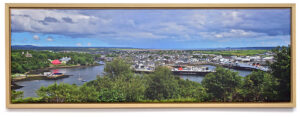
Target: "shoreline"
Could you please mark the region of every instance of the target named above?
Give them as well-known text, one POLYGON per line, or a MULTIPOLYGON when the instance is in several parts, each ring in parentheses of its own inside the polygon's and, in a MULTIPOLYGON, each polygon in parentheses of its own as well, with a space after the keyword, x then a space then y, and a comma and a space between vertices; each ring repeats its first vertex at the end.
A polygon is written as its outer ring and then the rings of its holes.
POLYGON ((12 79, 11 84, 11 89, 14 90, 19 89, 25 87, 20 85, 19 86, 16 82, 22 81, 26 81, 39 80, 56 80, 60 79, 67 78, 72 75, 61 75, 63 76, 59 76, 52 78, 50 78, 46 76, 35 76, 27 77, 16 79, 12 79))
POLYGON ((61 68, 82 68, 87 67, 98 66, 101 64, 97 64, 95 65, 76 66, 65 66, 53 67, 49 67, 36 70, 30 71, 28 75, 29 75, 28 77, 24 76, 21 77, 11 78, 12 83, 13 82, 23 81, 38 80, 56 80, 69 77, 69 76, 73 76, 71 75, 66 75, 58 76, 54 78, 50 78, 46 76, 40 75, 42 71, 43 72, 49 71, 51 70, 61 68))
POLYGON ((93 65, 83 65, 85 66, 80 65, 68 66, 62 66, 48 67, 35 70, 28 71, 28 74, 32 74, 30 73, 34 74, 42 72, 44 72, 55 69, 62 68, 76 68, 87 67, 98 66, 102 64, 95 64, 93 65))
POLYGON ((14 90, 19 89, 25 87, 20 85, 19 85, 14 82, 11 82, 11 90, 14 90))
POLYGON ((37 80, 56 80, 69 77, 69 76, 73 76, 71 75, 63 75, 55 77, 51 78, 46 76, 33 76, 21 78, 18 78, 12 79, 12 82, 24 81, 37 80))
MULTIPOLYGON (((18 85, 17 82, 24 81, 41 80, 57 80, 65 78, 67 78, 73 75, 66 75, 58 76, 53 78, 49 78, 49 77, 38 74, 31 74, 32 76, 25 77, 27 76, 25 76, 17 78, 11 78, 11 90, 16 90, 24 87, 25 86, 18 85)), ((62 68, 82 68, 86 67, 99 66, 103 64, 94 64, 96 65, 92 65, 78 66, 65 66, 53 67, 49 67, 37 70, 31 71, 32 72, 37 72, 42 73, 40 72, 48 71, 53 69, 62 68)))

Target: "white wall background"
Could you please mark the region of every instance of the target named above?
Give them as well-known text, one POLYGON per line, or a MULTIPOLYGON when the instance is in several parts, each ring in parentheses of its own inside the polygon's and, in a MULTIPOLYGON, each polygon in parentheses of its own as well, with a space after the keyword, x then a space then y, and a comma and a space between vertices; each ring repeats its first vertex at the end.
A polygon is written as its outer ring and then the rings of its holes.
MULTIPOLYGON (((262 116, 264 117, 268 116, 277 117, 293 117, 300 116, 300 106, 298 102, 300 101, 299 95, 297 98, 297 104, 298 108, 210 108, 188 109, 6 109, 5 104, 5 22, 4 18, 5 10, 5 3, 72 3, 70 2, 79 3, 99 3, 97 2, 106 3, 170 3, 297 3, 297 0, 251 0, 247 1, 237 0, 228 0, 224 1, 218 0, 207 0, 203 1, 191 0, 149 0, 145 1, 137 0, 128 0, 124 1, 120 0, 103 0, 99 1, 95 0, 25 0, 1 0, 0 9, 0 47, 0 117, 22 117, 26 116, 37 117, 57 117, 61 116, 68 117, 90 117, 95 116, 100 117, 104 116, 115 117, 135 116, 144 117, 156 117, 160 116, 169 117, 188 117, 192 116, 213 117, 223 117, 227 116, 234 117, 258 117, 262 116)), ((300 58, 300 51, 299 46, 296 51, 297 59, 300 58)), ((298 38, 300 34, 300 29, 299 25, 295 28, 298 29, 296 35, 298 38)), ((299 19, 300 14, 300 8, 297 8, 297 19, 299 19)), ((299 65, 300 65, 299 59, 298 59, 297 64, 298 68, 297 73, 300 73, 299 65)), ((300 85, 299 74, 297 74, 297 84, 300 85)), ((298 95, 300 94, 299 85, 296 90, 298 95)), ((300 45, 300 41, 298 40, 296 45, 300 45)), ((296 22, 299 24, 300 20, 296 22)), ((299 3, 296 5, 300 5, 300 1, 299 3)))

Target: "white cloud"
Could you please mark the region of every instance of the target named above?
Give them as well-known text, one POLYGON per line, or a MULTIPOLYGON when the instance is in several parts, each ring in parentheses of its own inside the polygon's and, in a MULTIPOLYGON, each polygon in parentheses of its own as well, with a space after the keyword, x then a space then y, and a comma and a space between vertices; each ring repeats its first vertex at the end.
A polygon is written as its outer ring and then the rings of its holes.
POLYGON ((89 43, 86 44, 89 46, 91 46, 93 44, 89 42, 89 43))
POLYGON ((141 39, 162 39, 167 37, 167 36, 156 34, 155 34, 151 32, 119 32, 118 34, 114 34, 110 36, 115 37, 115 39, 120 39, 124 40, 122 39, 129 40, 133 40, 133 41, 141 39))
POLYGON ((243 14, 237 11, 225 11, 223 12, 222 13, 222 17, 221 15, 219 19, 222 19, 222 22, 223 26, 234 26, 242 22, 243 22, 244 19, 243 19, 241 15, 243 14))
POLYGON ((238 29, 230 29, 232 30, 221 32, 200 32, 199 35, 205 38, 213 39, 224 38, 234 38, 232 39, 237 38, 253 38, 261 36, 266 36, 266 34, 265 33, 261 33, 249 31, 246 31, 238 29))
POLYGON ((135 21, 131 19, 130 18, 127 22, 130 26, 135 27, 136 25, 135 21))
POLYGON ((51 33, 60 34, 58 33, 67 34, 78 34, 76 35, 85 34, 96 34, 99 24, 103 25, 108 23, 112 21, 109 19, 103 19, 97 18, 99 17, 84 15, 77 12, 79 11, 67 10, 38 10, 34 9, 34 10, 29 9, 23 10, 25 9, 13 9, 11 12, 12 28, 13 30, 24 31, 43 33, 51 33))
POLYGON ((65 35, 74 37, 83 36, 86 38, 94 38, 108 43, 111 39, 115 44, 116 40, 129 40, 134 41, 146 39, 168 39, 178 41, 183 41, 207 39, 216 39, 216 40, 233 38, 256 38, 256 37, 268 35, 269 32, 282 32, 282 27, 288 27, 282 22, 286 21, 285 17, 286 12, 281 13, 277 11, 271 10, 270 11, 264 10, 232 9, 216 9, 186 10, 156 10, 155 12, 148 10, 66 10, 61 10, 19 9, 12 9, 12 27, 13 31, 35 32, 45 34, 52 34, 65 35), (269 20, 271 16, 276 18, 276 20, 269 20), (270 16, 268 17, 264 17, 265 14, 270 16))
POLYGON ((187 29, 184 25, 180 25, 174 22, 167 22, 159 24, 163 27, 158 31, 162 31, 164 33, 177 33, 182 32, 187 30, 187 29))
POLYGON ((82 44, 80 43, 76 43, 76 46, 82 46, 82 44))
POLYGON ((53 41, 53 38, 51 37, 47 37, 47 39, 45 40, 49 41, 53 41))
POLYGON ((36 40, 40 40, 40 37, 37 35, 33 35, 33 39, 36 40))
POLYGON ((250 31, 246 31, 238 29, 232 29, 228 32, 222 32, 216 35, 217 38, 217 35, 223 35, 220 37, 229 38, 239 38, 244 37, 251 38, 259 36, 263 36, 267 34, 261 33, 259 33, 250 31))

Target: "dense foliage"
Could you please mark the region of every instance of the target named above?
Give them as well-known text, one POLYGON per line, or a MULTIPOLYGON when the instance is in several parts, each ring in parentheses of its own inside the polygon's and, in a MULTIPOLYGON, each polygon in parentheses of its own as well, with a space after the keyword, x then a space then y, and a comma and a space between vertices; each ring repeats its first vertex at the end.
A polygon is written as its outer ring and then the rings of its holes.
POLYGON ((22 98, 22 92, 13 91, 12 100, 14 103, 35 102, 64 103, 71 103, 78 102, 82 103, 91 102, 279 102, 290 101, 290 71, 290 53, 289 48, 279 48, 274 50, 276 62, 271 64, 272 72, 254 71, 249 75, 245 77, 238 76, 238 73, 222 67, 217 67, 215 72, 207 74, 201 84, 196 82, 181 79, 180 77, 173 75, 169 69, 165 67, 157 67, 154 73, 146 74, 134 74, 131 70, 129 64, 120 59, 116 59, 111 62, 106 64, 105 69, 105 75, 100 77, 95 80, 88 82, 81 86, 72 85, 63 83, 59 84, 53 84, 47 87, 42 87, 36 91, 39 97, 35 98, 22 98))
POLYGON ((150 78, 149 83, 145 92, 145 95, 146 99, 151 100, 159 100, 178 99, 182 99, 193 98, 197 101, 201 101, 205 99, 206 97, 206 93, 204 88, 198 83, 187 80, 184 80, 180 79, 180 77, 172 75, 171 71, 167 68, 163 67, 158 67, 154 73, 149 75, 150 78))
POLYGON ((276 87, 276 89, 278 92, 278 96, 279 96, 277 100, 282 101, 290 101, 291 95, 291 50, 290 46, 288 47, 278 47, 272 51, 275 53, 274 58, 276 62, 275 62, 272 64, 270 66, 272 70, 271 72, 274 77, 278 80, 279 84, 280 85, 276 87))
POLYGON ((242 77, 237 74, 239 73, 235 72, 231 72, 233 71, 219 67, 217 68, 216 69, 216 73, 211 73, 206 75, 202 82, 202 85, 206 88, 208 89, 207 92, 208 93, 211 100, 212 101, 230 102, 234 101, 238 101, 238 99, 236 99, 239 92, 238 92, 242 85, 242 77))
POLYGON ((277 80, 270 74, 262 71, 257 71, 259 72, 254 72, 246 77, 244 81, 244 84, 242 88, 244 89, 242 93, 245 96, 244 101, 249 102, 251 102, 276 101, 276 97, 278 96, 278 91, 274 88, 279 85, 278 84, 277 80))
POLYGON ((79 53, 71 52, 67 53, 59 52, 39 51, 21 50, 12 50, 11 55, 11 64, 12 62, 11 69, 13 74, 16 73, 23 73, 27 72, 31 70, 35 70, 37 69, 49 67, 51 65, 49 60, 48 59, 54 60, 55 59, 60 59, 63 57, 71 57, 71 60, 67 62, 67 65, 89 65, 94 64, 95 55, 83 53, 79 53), (27 57, 25 56, 27 52, 33 56, 31 57, 27 57))

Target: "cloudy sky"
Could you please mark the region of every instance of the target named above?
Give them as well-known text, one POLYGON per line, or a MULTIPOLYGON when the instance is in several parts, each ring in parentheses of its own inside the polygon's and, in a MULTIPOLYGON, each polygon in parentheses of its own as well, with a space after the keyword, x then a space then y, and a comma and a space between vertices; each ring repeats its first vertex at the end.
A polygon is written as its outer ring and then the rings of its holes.
POLYGON ((12 46, 13 45, 59 46, 86 47, 124 47, 145 48, 168 49, 211 48, 234 47, 253 47, 286 45, 290 44, 290 9, 175 9, 167 9, 143 10, 139 9, 99 10, 92 10, 76 9, 72 10, 46 9, 11 9, 11 15, 12 46))

